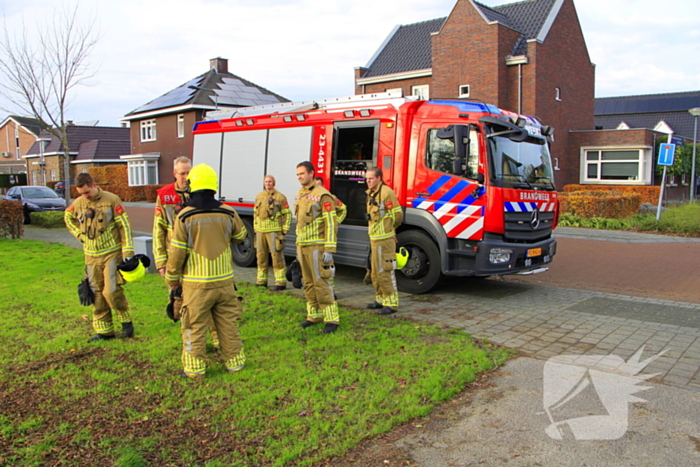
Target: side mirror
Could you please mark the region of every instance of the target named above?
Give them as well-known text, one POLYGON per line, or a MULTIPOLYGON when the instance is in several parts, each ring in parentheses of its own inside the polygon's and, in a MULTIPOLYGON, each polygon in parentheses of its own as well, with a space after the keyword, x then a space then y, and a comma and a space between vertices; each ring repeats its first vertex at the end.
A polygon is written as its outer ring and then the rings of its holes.
POLYGON ((484 174, 482 173, 478 173, 476 177, 477 182, 481 185, 483 185, 485 180, 484 174))
MULTIPOLYGON (((446 127, 438 130, 436 136, 441 139, 453 139, 455 146, 455 156, 459 159, 466 159, 470 143, 469 132, 469 127, 465 125, 450 125, 446 127)), ((459 174, 455 172, 455 174, 459 174)))

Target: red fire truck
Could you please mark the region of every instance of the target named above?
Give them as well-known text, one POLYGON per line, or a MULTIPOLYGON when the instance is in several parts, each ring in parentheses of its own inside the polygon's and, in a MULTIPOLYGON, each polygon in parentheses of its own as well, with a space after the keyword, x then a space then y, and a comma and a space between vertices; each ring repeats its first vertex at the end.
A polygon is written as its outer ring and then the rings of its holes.
MULTIPOLYGON (((457 99, 420 100, 389 92, 314 101, 265 105, 211 113, 194 127, 193 162, 210 164, 219 173, 219 196, 238 210, 249 232, 249 239, 234 248, 235 263, 245 267, 255 263, 252 234, 253 203, 267 173, 276 177, 277 187, 292 203, 299 186, 295 176, 297 163, 310 159, 328 189, 347 205, 349 214, 339 230, 336 263, 362 267, 369 265, 369 243, 367 234, 365 170, 372 167, 382 168, 387 185, 392 187, 405 211, 403 223, 398 229, 398 246, 405 246, 411 255, 407 266, 396 274, 399 290, 422 294, 432 289, 443 276, 484 276, 544 271, 557 251, 552 232, 558 220, 558 204, 549 149, 553 128, 541 124, 535 117, 512 113, 484 103, 457 99)), ((295 256, 293 227, 284 254, 295 256)))

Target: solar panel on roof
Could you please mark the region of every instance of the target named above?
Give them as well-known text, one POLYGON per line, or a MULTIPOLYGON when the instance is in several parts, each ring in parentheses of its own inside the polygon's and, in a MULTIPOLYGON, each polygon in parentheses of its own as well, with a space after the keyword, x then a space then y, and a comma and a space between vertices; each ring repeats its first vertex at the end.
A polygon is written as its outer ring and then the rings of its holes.
POLYGON ((181 105, 188 101, 192 95, 196 91, 187 87, 200 85, 204 77, 202 76, 191 80, 179 87, 172 90, 167 93, 140 107, 133 111, 132 113, 138 113, 172 106, 181 105))

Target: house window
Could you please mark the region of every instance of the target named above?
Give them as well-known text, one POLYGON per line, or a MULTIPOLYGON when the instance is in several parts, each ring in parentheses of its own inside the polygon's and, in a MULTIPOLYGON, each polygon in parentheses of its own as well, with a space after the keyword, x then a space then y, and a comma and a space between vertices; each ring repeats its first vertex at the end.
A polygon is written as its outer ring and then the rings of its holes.
POLYGON ((561 91, 559 87, 555 88, 555 100, 557 101, 561 101, 561 91))
POLYGON ((428 100, 429 98, 429 85, 421 85, 419 86, 412 86, 412 94, 413 96, 417 96, 420 100, 428 100))
POLYGON ((177 117, 177 130, 178 138, 184 138, 185 132, 185 127, 184 114, 179 114, 177 117))
POLYGON ((385 92, 390 92, 401 93, 403 96, 403 89, 401 88, 389 88, 385 89, 385 92))
POLYGON ((155 118, 150 120, 145 120, 140 122, 141 138, 141 142, 152 141, 156 141, 156 122, 155 118))
POLYGON ((128 170, 129 186, 153 185, 158 184, 157 167, 157 160, 137 160, 128 162, 128 170))
POLYGON ((468 98, 470 93, 470 86, 468 85, 463 85, 459 86, 459 97, 462 98, 468 98))
POLYGON ((57 170, 53 169, 50 172, 50 177, 51 181, 57 181, 56 171, 57 170))
POLYGON ((650 151, 641 148, 637 149, 629 149, 602 148, 598 149, 587 149, 583 151, 584 155, 582 179, 582 183, 640 184, 640 182, 647 184, 651 182, 651 173, 649 159, 650 151))

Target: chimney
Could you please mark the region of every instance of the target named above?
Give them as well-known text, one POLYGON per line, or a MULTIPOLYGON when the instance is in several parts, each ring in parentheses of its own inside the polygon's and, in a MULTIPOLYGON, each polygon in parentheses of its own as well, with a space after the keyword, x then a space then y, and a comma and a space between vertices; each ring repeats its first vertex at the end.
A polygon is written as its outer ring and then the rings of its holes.
POLYGON ((228 59, 218 57, 210 60, 210 69, 214 69, 218 74, 228 74, 228 59))

